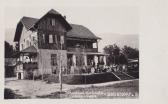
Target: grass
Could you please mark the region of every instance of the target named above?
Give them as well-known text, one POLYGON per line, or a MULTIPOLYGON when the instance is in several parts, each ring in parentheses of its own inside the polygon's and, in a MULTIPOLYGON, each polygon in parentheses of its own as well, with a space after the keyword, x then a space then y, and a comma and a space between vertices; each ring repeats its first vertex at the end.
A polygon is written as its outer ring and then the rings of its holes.
POLYGON ((81 88, 77 88, 70 90, 66 92, 61 92, 63 93, 58 92, 52 93, 48 95, 40 96, 36 96, 39 98, 66 98, 79 99, 83 98, 81 99, 99 98, 138 98, 139 90, 139 82, 138 80, 134 80, 134 81, 125 82, 121 83, 119 83, 112 85, 103 86, 99 87, 95 86, 92 85, 91 87, 81 88))
POLYGON ((6 88, 5 87, 4 94, 4 99, 27 99, 31 97, 23 97, 22 95, 16 94, 15 93, 13 90, 6 88))

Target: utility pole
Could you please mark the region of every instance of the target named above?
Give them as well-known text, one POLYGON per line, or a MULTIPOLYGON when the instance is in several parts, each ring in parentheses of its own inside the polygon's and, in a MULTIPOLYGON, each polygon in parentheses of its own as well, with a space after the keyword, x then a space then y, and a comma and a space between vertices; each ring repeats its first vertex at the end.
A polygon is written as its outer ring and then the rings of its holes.
MULTIPOLYGON (((60 88, 60 92, 62 92, 62 52, 60 52, 60 67, 59 76, 60 88)), ((60 39, 61 41, 60 40, 61 45, 61 49, 62 51, 62 46, 64 43, 64 36, 59 37, 62 39, 60 39)))
MULTIPOLYGON (((62 53, 60 51, 60 65, 59 78, 60 88, 61 93, 62 91, 62 53)), ((62 43, 61 45, 61 51, 62 49, 62 43)))

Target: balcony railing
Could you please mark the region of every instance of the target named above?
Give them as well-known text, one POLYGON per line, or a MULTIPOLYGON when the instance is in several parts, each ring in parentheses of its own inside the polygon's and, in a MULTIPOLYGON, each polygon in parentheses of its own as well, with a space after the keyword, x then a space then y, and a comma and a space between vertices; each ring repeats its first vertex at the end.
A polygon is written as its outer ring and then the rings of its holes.
POLYGON ((70 52, 74 52, 78 51, 85 52, 98 52, 98 48, 69 48, 68 46, 67 51, 70 52))
POLYGON ((37 62, 32 62, 34 63, 23 63, 23 69, 28 70, 33 69, 37 69, 38 67, 37 62))

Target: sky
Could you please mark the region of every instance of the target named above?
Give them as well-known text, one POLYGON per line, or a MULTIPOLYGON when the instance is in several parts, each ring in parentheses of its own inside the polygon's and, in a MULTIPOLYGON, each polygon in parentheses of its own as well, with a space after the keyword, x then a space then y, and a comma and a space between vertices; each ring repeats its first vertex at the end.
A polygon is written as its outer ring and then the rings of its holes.
POLYGON ((54 9, 63 15, 66 15, 66 18, 69 23, 78 24, 83 25, 88 28, 96 35, 102 38, 102 39, 99 43, 99 51, 103 51, 102 50, 105 45, 113 44, 115 43, 120 46, 127 45, 131 46, 135 48, 139 48, 138 38, 139 32, 139 10, 137 2, 134 2, 134 0, 122 0, 41 0, 41 2, 33 0, 19 0, 11 1, 7 0, 4 3, 5 8, 4 11, 5 36, 5 40, 6 40, 12 44, 14 44, 12 42, 14 38, 14 34, 18 21, 24 16, 32 17, 36 18, 40 18, 47 12, 51 9, 54 9))

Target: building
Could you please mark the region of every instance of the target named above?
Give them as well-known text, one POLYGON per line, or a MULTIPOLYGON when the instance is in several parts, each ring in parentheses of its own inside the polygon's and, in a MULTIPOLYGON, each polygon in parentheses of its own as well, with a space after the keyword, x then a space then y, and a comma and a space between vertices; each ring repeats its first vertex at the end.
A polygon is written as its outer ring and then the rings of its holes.
POLYGON ((104 66, 106 63, 106 55, 102 53, 98 52, 98 42, 101 38, 98 37, 93 34, 90 30, 85 27, 81 25, 73 24, 68 23, 65 16, 63 16, 55 10, 52 9, 39 19, 34 18, 30 17, 23 17, 18 23, 16 29, 14 40, 14 42, 18 42, 19 46, 19 53, 17 61, 16 70, 17 75, 16 73, 18 79, 23 79, 28 77, 32 75, 32 74, 38 76, 38 75, 49 74, 58 74, 61 68, 64 75, 65 74, 78 74, 83 72, 81 71, 83 66, 88 67, 93 61, 95 65, 103 63, 104 66))

